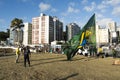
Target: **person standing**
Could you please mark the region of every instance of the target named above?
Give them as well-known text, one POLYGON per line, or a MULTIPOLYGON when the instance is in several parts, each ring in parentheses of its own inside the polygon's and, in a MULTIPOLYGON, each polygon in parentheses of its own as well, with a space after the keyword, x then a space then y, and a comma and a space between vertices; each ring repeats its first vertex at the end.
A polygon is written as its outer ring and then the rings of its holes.
POLYGON ((16 62, 17 64, 20 56, 20 53, 19 46, 16 50, 16 62))
POLYGON ((80 48, 78 51, 79 56, 80 55, 82 55, 82 50, 80 48))
POLYGON ((29 55, 31 55, 29 48, 29 46, 26 46, 24 49, 24 65, 26 68, 26 62, 27 60, 30 68, 30 62, 29 55))
POLYGON ((116 58, 116 50, 113 48, 112 50, 113 58, 116 58))

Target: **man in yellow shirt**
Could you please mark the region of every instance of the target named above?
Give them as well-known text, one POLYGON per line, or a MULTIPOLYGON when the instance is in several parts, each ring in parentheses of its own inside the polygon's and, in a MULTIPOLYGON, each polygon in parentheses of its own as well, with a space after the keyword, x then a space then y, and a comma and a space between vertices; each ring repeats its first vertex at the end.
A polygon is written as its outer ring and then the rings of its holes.
POLYGON ((102 52, 103 54, 103 49, 100 47, 98 47, 97 50, 97 57, 99 57, 102 52))
POLYGON ((16 62, 17 64, 19 59, 20 53, 19 46, 16 50, 16 62))

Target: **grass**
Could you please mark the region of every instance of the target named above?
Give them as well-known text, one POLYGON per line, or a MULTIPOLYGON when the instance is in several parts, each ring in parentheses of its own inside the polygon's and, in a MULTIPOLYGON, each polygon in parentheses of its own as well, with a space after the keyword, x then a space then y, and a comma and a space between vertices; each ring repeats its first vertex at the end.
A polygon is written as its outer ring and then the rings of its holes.
POLYGON ((111 58, 113 57, 105 58, 90 58, 78 55, 75 56, 72 61, 68 61, 66 60, 66 56, 61 54, 41 54, 32 54, 30 58, 31 62, 31 67, 28 67, 27 65, 26 69, 23 65, 23 55, 20 56, 20 60, 19 63, 16 64, 15 61, 15 54, 14 56, 12 52, 12 55, 6 56, 1 56, 0 59, 0 80, 119 80, 120 78, 120 66, 118 65, 112 65, 112 64, 115 59, 111 58))

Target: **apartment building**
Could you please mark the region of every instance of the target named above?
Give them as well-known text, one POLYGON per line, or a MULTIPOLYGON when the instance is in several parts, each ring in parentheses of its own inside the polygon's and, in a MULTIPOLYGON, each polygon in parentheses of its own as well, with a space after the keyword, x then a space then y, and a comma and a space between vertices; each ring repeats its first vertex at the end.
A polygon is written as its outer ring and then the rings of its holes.
POLYGON ((110 22, 106 25, 110 31, 111 32, 116 31, 117 27, 116 26, 116 22, 112 21, 110 22))
POLYGON ((96 25, 96 40, 97 46, 104 44, 104 45, 109 44, 109 40, 110 38, 109 33, 109 29, 107 28, 102 28, 98 25, 96 25))
POLYGON ((67 40, 70 40, 72 37, 80 32, 80 27, 75 23, 71 23, 67 25, 66 28, 67 40))
POLYGON ((27 22, 28 23, 24 23, 23 32, 23 45, 28 45, 32 44, 32 24, 27 22))
POLYGON ((59 20, 58 18, 43 14, 42 12, 41 15, 38 17, 36 17, 32 18, 32 44, 50 44, 52 41, 57 40, 62 40, 63 25, 64 24, 60 21, 59 20))

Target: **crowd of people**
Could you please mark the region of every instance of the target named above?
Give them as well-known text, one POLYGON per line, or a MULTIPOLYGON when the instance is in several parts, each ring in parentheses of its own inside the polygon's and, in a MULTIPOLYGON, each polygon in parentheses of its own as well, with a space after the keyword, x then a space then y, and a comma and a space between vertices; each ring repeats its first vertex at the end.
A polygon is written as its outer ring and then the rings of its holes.
POLYGON ((102 58, 106 57, 111 56, 114 58, 118 57, 118 56, 120 53, 119 54, 120 50, 120 46, 109 46, 108 49, 102 48, 100 45, 100 47, 86 46, 88 47, 84 47, 80 49, 79 48, 77 54, 83 55, 86 56, 92 56, 97 57, 101 56, 102 58))
POLYGON ((79 48, 77 53, 81 55, 88 56, 97 56, 97 49, 95 47, 91 46, 92 47, 84 47, 80 49, 79 48))
MULTIPOLYGON (((118 48, 120 49, 120 45, 119 48, 118 46, 116 47, 117 46, 111 47, 109 47, 108 51, 109 49, 109 52, 105 52, 102 48, 102 47, 97 48, 93 46, 87 46, 85 47, 80 48, 82 49, 78 49, 77 55, 78 54, 90 57, 90 56, 94 57, 98 57, 102 55, 102 58, 107 57, 109 53, 111 53, 114 59, 115 58, 116 58, 117 55, 115 54, 119 53, 117 51, 118 48)), ((30 66, 30 58, 29 57, 31 56, 30 47, 28 46, 24 46, 20 47, 18 46, 16 50, 16 61, 14 62, 19 63, 19 60, 20 54, 24 55, 24 67, 26 67, 26 63, 28 62, 28 66, 30 66)), ((55 49, 56 52, 54 52, 54 49, 52 48, 49 48, 49 50, 45 50, 49 52, 49 53, 62 53, 62 50, 58 48, 55 49)))

